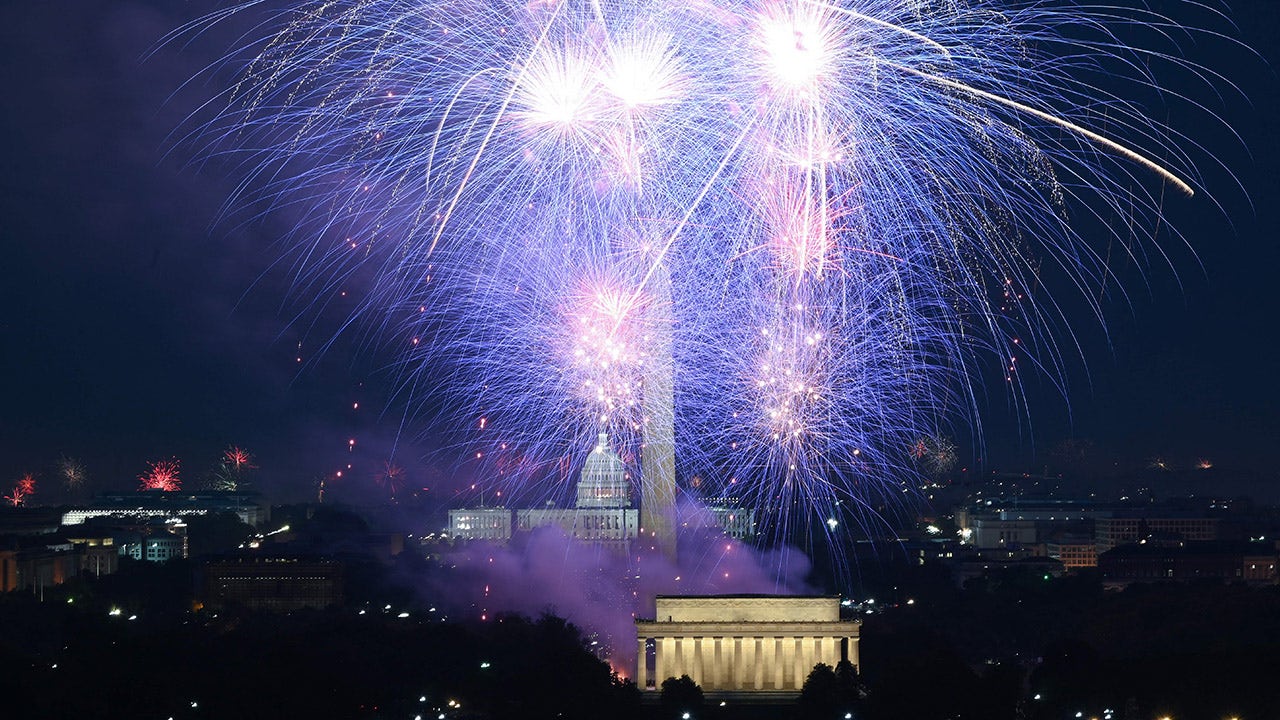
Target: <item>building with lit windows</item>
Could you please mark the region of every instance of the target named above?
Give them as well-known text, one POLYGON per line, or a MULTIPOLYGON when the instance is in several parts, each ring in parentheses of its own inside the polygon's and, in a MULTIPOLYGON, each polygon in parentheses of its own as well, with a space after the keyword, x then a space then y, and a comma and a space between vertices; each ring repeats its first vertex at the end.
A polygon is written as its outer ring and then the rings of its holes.
POLYGON ((1159 542, 1153 541, 1122 545, 1098 555, 1098 566, 1105 584, 1112 587, 1121 587, 1135 582, 1190 581, 1210 579, 1229 581, 1241 581, 1253 584, 1276 584, 1277 547, 1272 543, 1207 541, 1203 542, 1159 542))
POLYGON ((104 493, 88 506, 74 507, 63 514, 62 525, 67 526, 81 524, 92 518, 108 518, 134 520, 169 520, 187 516, 226 513, 235 513, 244 523, 257 527, 269 519, 269 511, 257 493, 233 491, 168 492, 154 491, 138 491, 123 493, 104 493))
POLYGON ((449 511, 449 524, 447 532, 449 537, 462 540, 484 540, 496 542, 507 542, 512 536, 512 511, 506 508, 480 508, 453 509, 449 511))
POLYGON ((59 537, 0 537, 0 592, 19 590, 30 590, 38 594, 45 588, 60 584, 79 575, 80 556, 73 545, 59 537))
POLYGON ((1220 518, 1190 514, 1181 515, 1167 512, 1158 514, 1152 513, 1129 513, 1108 517, 1097 518, 1095 529, 1097 549, 1100 554, 1122 545, 1133 543, 1155 536, 1177 539, 1188 542, 1205 542, 1219 539, 1220 518))
POLYGON ((142 559, 151 562, 165 562, 172 559, 187 558, 187 545, 186 536, 166 533, 158 533, 142 539, 142 559))
POLYGON ((345 582, 344 567, 340 562, 326 558, 244 555, 237 555, 208 561, 201 567, 200 604, 211 609, 232 606, 276 612, 286 612, 305 608, 320 609, 343 604, 345 582))
POLYGON ((1062 534, 1046 543, 1046 555, 1050 558, 1060 561, 1067 571, 1097 566, 1097 547, 1092 537, 1083 535, 1062 534))
POLYGON ((80 569, 82 574, 96 577, 112 574, 118 569, 120 553, 115 541, 115 535, 109 530, 95 529, 81 524, 66 534, 66 539, 76 548, 80 555, 80 569))

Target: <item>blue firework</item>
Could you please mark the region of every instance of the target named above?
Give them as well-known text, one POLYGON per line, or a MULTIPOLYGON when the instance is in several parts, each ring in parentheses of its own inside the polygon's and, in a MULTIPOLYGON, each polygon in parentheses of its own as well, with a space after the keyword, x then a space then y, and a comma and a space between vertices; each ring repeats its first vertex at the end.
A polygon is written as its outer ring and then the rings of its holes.
MULTIPOLYGON (((396 344, 410 401, 443 410, 466 440, 485 427, 484 443, 523 458, 517 482, 538 493, 547 467, 590 448, 598 431, 608 431, 632 462, 643 452, 656 381, 670 381, 679 474, 766 507, 814 509, 826 518, 837 504, 862 518, 916 477, 910 452, 920 439, 976 423, 983 367, 1021 357, 1056 374, 1071 327, 1050 298, 1027 295, 1041 266, 1051 266, 1082 290, 1107 279, 1106 258, 1069 221, 1073 214, 1126 219, 1116 235, 1149 234, 1167 190, 1190 196, 1194 172, 1180 138, 1110 88, 1155 86, 1142 67, 1149 54, 1118 39, 1120 28, 1177 29, 1161 16, 1053 0, 535 0, 526 4, 493 0, 336 0, 289 7, 237 56, 247 58, 217 120, 204 129, 210 151, 235 153, 247 168, 243 194, 301 208, 295 243, 300 288, 318 298, 352 275, 369 286, 357 315, 396 344)), ((1019 397, 1017 374, 1009 367, 1009 392, 1019 397)))

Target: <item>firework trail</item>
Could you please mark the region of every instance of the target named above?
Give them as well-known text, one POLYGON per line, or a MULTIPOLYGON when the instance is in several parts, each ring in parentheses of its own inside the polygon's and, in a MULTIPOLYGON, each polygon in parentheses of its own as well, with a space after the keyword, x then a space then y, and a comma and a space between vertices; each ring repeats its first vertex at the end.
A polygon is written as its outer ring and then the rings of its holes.
POLYGON ((175 492, 181 489, 181 482, 179 477, 180 467, 179 461, 175 458, 167 460, 159 460, 148 463, 148 470, 139 477, 140 485, 139 489, 143 491, 152 491, 175 492))
MULTIPOLYGON (((230 57, 240 77, 218 102, 226 109, 200 131, 209 157, 225 153, 244 163, 242 197, 302 209, 295 235, 297 292, 321 308, 349 281, 368 287, 356 316, 394 343, 403 363, 403 393, 425 413, 443 409, 465 441, 481 417, 488 450, 501 442, 533 469, 583 453, 606 430, 625 458, 639 456, 649 414, 644 397, 655 377, 672 377, 679 472, 767 508, 806 508, 829 518, 835 505, 866 516, 916 474, 916 440, 974 425, 984 368, 1023 361, 1060 376, 1071 327, 1053 300, 1008 290, 1036 287, 1046 266, 1091 299, 1109 276, 1103 252, 1068 223, 1071 213, 1096 218, 1125 239, 1153 234, 1165 190, 1189 197, 1195 177, 1185 141, 1113 89, 1159 87, 1143 70, 1151 56, 1198 73, 1171 50, 1130 48, 1119 35, 1125 29, 1180 31, 1172 20, 1140 8, 1087 7, 1070 0, 705 0, 364 1, 302 3, 267 20, 265 34, 230 57)), ((1009 370, 1009 392, 1021 398, 1020 377, 1009 370)), ((538 493, 537 476, 512 480, 538 493)))
POLYGON ((17 507, 23 505, 28 497, 32 495, 36 492, 36 480, 34 474, 30 473, 26 473, 15 483, 9 495, 4 495, 4 500, 8 501, 12 506, 17 507))

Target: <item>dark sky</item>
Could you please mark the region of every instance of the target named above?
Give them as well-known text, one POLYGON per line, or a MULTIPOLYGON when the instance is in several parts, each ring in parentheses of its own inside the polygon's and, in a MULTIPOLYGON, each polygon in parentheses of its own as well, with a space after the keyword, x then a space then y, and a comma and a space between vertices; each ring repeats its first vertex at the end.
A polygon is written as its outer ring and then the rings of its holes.
MULTIPOLYGON (((270 269, 289 218, 278 214, 253 223, 215 222, 234 181, 230 173, 191 165, 190 151, 168 137, 217 87, 184 84, 231 45, 241 27, 225 25, 182 44, 156 45, 166 33, 216 7, 212 3, 165 0, 6 3, 0 11, 0 74, 7 86, 3 110, 0 209, 0 486, 26 470, 48 474, 61 453, 81 458, 100 487, 132 487, 148 459, 181 457, 190 479, 201 475, 232 442, 257 452, 265 483, 283 494, 304 492, 314 478, 355 458, 366 482, 389 455, 400 428, 401 410, 388 399, 377 353, 355 353, 353 337, 321 357, 313 352, 327 331, 323 326, 307 335, 290 324, 287 272, 270 269), (346 443, 358 437, 358 453, 346 454, 346 443)), ((986 468, 1019 469, 1043 466, 1061 438, 1089 439, 1106 462, 1133 465, 1158 455, 1188 466, 1199 457, 1211 458, 1222 472, 1277 477, 1280 430, 1279 252, 1277 245, 1280 84, 1273 69, 1280 60, 1280 1, 1231 0, 1235 33, 1256 55, 1224 41, 1185 41, 1188 55, 1238 84, 1215 98, 1204 85, 1169 86, 1200 98, 1240 136, 1195 114, 1172 114, 1169 122, 1204 144, 1237 178, 1203 160, 1206 192, 1191 201, 1171 199, 1169 213, 1196 251, 1171 248, 1177 274, 1159 266, 1129 279, 1130 301, 1108 305, 1108 334, 1085 318, 1077 328, 1089 365, 1070 370, 1069 405, 1046 388, 1033 387, 1030 431, 997 395, 989 400, 986 468)), ((423 443, 402 442, 396 459, 426 484, 442 472, 423 459, 423 443)))

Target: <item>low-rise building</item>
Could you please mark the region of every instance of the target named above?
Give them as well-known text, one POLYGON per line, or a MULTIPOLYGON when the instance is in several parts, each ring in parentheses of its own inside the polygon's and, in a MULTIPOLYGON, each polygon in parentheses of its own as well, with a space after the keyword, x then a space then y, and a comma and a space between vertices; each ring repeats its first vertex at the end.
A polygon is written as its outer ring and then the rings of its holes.
POLYGON ((261 503, 260 494, 236 491, 165 492, 152 490, 123 493, 104 493, 88 506, 74 507, 62 514, 62 525, 67 526, 81 524, 93 518, 102 517, 135 520, 143 519, 168 520, 188 516, 233 512, 245 523, 257 527, 269 519, 269 509, 261 503))
POLYGON ((1092 537, 1083 535, 1063 534, 1053 538, 1046 543, 1046 555, 1051 558, 1060 561, 1066 570, 1070 571, 1097 566, 1097 546, 1092 537))
POLYGON ((39 593, 45 588, 59 585, 79 575, 81 562, 80 554, 73 544, 58 536, 7 536, 0 538, 0 592, 28 590, 39 593))
POLYGON ((1220 518, 1187 513, 1164 512, 1130 512, 1109 517, 1101 517, 1096 520, 1095 533, 1098 550, 1100 554, 1122 545, 1133 543, 1155 536, 1162 536, 1176 538, 1186 542, 1207 542, 1219 539, 1220 518))
POLYGON ((461 540, 485 540, 495 542, 505 542, 511 539, 512 531, 512 511, 507 508, 491 508, 479 507, 473 508, 453 509, 449 511, 449 525, 447 531, 449 537, 461 540))
POLYGON ((1205 541, 1201 542, 1141 542, 1119 546, 1098 555, 1098 564, 1104 583, 1111 586, 1122 586, 1135 582, 1190 581, 1201 579, 1215 579, 1227 581, 1241 581, 1259 584, 1275 584, 1277 555, 1275 544, 1262 543, 1205 541))
POLYGON ((319 609, 343 604, 345 585, 343 564, 333 559, 312 557, 246 554, 229 556, 206 561, 201 568, 200 594, 199 601, 203 606, 214 609, 231 606, 277 612, 285 612, 307 608, 319 609))
POLYGON ((860 621, 840 619, 840 598, 821 596, 726 595, 722 596, 659 596, 655 600, 655 619, 637 621, 638 658, 636 684, 643 690, 657 690, 666 678, 687 675, 708 694, 731 693, 749 695, 798 693, 811 670, 818 662, 833 666, 844 660, 859 666, 860 621))

